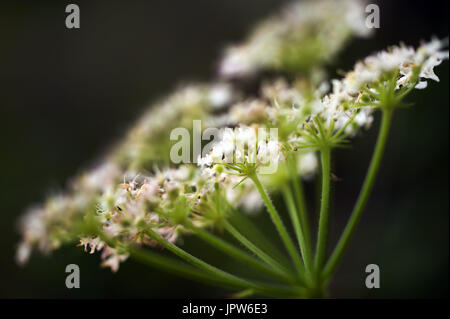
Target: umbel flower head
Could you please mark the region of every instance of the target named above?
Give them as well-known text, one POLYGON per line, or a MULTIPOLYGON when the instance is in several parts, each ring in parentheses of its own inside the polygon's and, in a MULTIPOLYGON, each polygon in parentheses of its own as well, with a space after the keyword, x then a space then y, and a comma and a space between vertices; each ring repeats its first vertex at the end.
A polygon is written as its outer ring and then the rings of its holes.
POLYGON ((364 1, 352 0, 344 0, 340 1, 326 0, 320 1, 308 0, 295 2, 285 7, 280 14, 271 18, 257 26, 244 43, 228 47, 220 64, 219 69, 220 75, 226 78, 235 77, 245 77, 266 69, 284 70, 292 72, 301 71, 310 71, 331 60, 352 35, 366 37, 371 34, 371 30, 365 26, 364 1))
POLYGON ((224 130, 221 140, 213 146, 211 152, 204 157, 199 159, 199 165, 209 167, 216 165, 216 170, 221 170, 224 168, 231 174, 235 174, 241 176, 248 176, 257 173, 268 174, 276 172, 278 164, 284 157, 282 150, 282 145, 278 142, 276 130, 272 128, 269 134, 264 128, 249 127, 247 126, 238 126, 235 130, 229 129, 224 130))
MULTIPOLYGON (((326 81, 323 64, 331 60, 352 35, 366 36, 370 33, 364 24, 362 1, 352 0, 339 1, 322 0, 297 2, 259 26, 244 43, 226 49, 219 69, 221 78, 243 77, 266 70, 281 71, 279 79, 262 82, 259 94, 247 97, 237 86, 224 82, 184 86, 150 108, 129 131, 125 138, 99 165, 75 178, 66 192, 49 197, 43 204, 31 208, 21 221, 22 240, 17 251, 18 263, 26 262, 34 248, 47 253, 66 243, 77 242, 87 253, 101 252, 102 265, 117 271, 121 262, 132 256, 131 248, 142 246, 164 246, 198 266, 206 266, 177 249, 185 235, 197 235, 251 264, 253 259, 244 256, 242 252, 216 238, 211 239, 210 229, 226 229, 268 265, 282 271, 278 260, 273 260, 230 227, 230 216, 238 211, 257 212, 265 204, 300 274, 293 281, 308 285, 302 270, 309 268, 308 253, 298 259, 284 227, 264 189, 268 187, 274 192, 286 189, 297 177, 312 178, 319 167, 318 154, 344 145, 363 130, 371 127, 375 110, 390 110, 404 105, 404 99, 414 88, 421 89, 426 87, 428 79, 440 81, 433 69, 448 57, 444 42, 434 39, 416 49, 402 44, 374 54, 360 61, 341 79, 326 81), (198 160, 198 165, 169 163, 171 129, 182 127, 192 131, 193 120, 201 120, 204 127, 221 126, 222 136, 198 160), (282 74, 298 72, 302 74, 288 81, 282 74), (261 174, 263 183, 258 182, 261 174)), ((308 235, 300 239, 305 222, 293 221, 301 250, 308 245, 308 235)), ((296 205, 287 191, 287 206, 292 209, 296 205)))
MULTIPOLYGON (((333 91, 328 94, 323 94, 325 85, 321 84, 313 94, 306 94, 297 85, 289 86, 284 80, 264 85, 262 98, 239 102, 229 110, 229 122, 237 121, 240 117, 248 119, 247 125, 240 125, 233 129, 224 130, 221 142, 213 146, 211 152, 200 159, 200 167, 188 165, 172 169, 158 170, 146 177, 141 176, 134 170, 123 171, 122 159, 118 163, 114 154, 96 168, 80 176, 73 182, 69 193, 50 197, 44 205, 33 208, 22 220, 23 240, 18 249, 17 258, 22 263, 26 261, 34 246, 46 253, 73 239, 77 224, 87 212, 94 211, 106 235, 121 241, 139 244, 156 245, 155 241, 143 232, 146 226, 150 227, 168 241, 174 242, 184 233, 190 233, 185 224, 187 220, 199 227, 211 227, 226 216, 226 208, 220 213, 214 203, 218 192, 225 202, 235 207, 243 207, 247 210, 257 210, 262 202, 252 184, 242 177, 260 173, 262 169, 283 163, 288 154, 294 152, 298 161, 297 167, 302 176, 310 176, 318 167, 314 152, 327 136, 341 142, 340 138, 354 135, 361 128, 368 128, 372 122, 372 111, 386 103, 383 88, 392 83, 396 99, 403 96, 413 88, 422 88, 424 79, 438 80, 433 70, 444 59, 448 58, 448 53, 442 50, 443 44, 436 39, 415 49, 403 46, 394 47, 371 56, 358 63, 342 80, 332 80, 333 91), (281 125, 285 130, 280 140, 258 141, 255 134, 260 128, 269 129, 281 125)), ((96 234, 89 236, 81 235, 81 244, 92 251, 105 250, 103 264, 117 270, 118 262, 125 260, 128 254, 102 242, 96 234)), ((120 154, 140 140, 144 141, 152 138, 152 131, 130 134, 130 144, 122 143, 116 154, 120 154)), ((162 111, 156 110, 153 114, 159 118, 162 111)), ((137 152, 143 152, 142 147, 136 147, 137 152)), ((275 169, 272 180, 278 178, 275 169)))

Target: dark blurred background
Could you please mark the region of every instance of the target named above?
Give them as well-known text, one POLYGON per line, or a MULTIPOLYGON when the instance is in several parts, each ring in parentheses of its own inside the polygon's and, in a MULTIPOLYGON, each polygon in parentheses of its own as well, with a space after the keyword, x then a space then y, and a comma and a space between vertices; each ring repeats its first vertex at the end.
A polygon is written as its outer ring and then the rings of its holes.
MULTIPOLYGON (((33 255, 27 267, 21 268, 14 263, 14 253, 19 239, 17 219, 30 204, 41 201, 48 194, 65 186, 67 180, 104 153, 127 129, 151 101, 169 92, 180 82, 193 79, 208 81, 214 77, 217 60, 224 45, 242 40, 251 26, 287 1, 265 0, 206 0, 180 1, 76 1, 81 10, 81 30, 65 29, 65 7, 69 1, 2 1, 0 5, 0 253, 0 298, 180 297, 223 296, 229 292, 179 278, 141 265, 131 260, 123 263, 117 275, 99 267, 99 256, 83 253, 81 248, 66 247, 49 256, 33 255), (65 266, 71 262, 81 266, 81 290, 65 288, 65 266)), ((429 83, 429 88, 410 95, 415 107, 397 112, 382 167, 374 191, 356 235, 332 285, 331 292, 333 297, 401 298, 448 297, 449 208, 448 191, 448 118, 449 103, 448 82, 448 61, 436 71, 442 83, 429 83), (365 266, 371 263, 379 264, 381 271, 381 288, 375 291, 365 288, 365 266)), ((401 41, 414 46, 434 35, 442 38, 448 36, 448 1, 377 1, 381 8, 381 27, 372 39, 355 41, 344 50, 330 69, 350 69, 356 59, 401 41)), ((341 180, 334 183, 332 237, 335 242, 345 224, 362 182, 371 154, 377 130, 376 122, 373 129, 354 141, 352 149, 336 152, 332 170, 341 180)), ((207 248, 194 238, 186 238, 185 246, 200 253, 207 248)), ((230 263, 219 252, 207 250, 208 259, 218 264, 230 263)))

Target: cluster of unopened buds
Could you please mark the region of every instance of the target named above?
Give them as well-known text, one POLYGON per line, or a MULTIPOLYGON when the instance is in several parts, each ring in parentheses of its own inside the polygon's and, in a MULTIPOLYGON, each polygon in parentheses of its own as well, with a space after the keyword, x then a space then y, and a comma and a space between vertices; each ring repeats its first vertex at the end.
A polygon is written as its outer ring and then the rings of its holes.
POLYGON ((448 57, 444 41, 433 39, 415 49, 406 45, 394 46, 365 58, 341 79, 326 81, 323 65, 330 62, 351 36, 370 36, 364 22, 364 2, 355 0, 337 1, 321 0, 295 3, 280 14, 261 24, 243 44, 228 47, 220 64, 219 79, 212 84, 197 84, 181 88, 145 113, 121 143, 98 166, 74 179, 66 192, 51 197, 43 204, 33 208, 22 218, 21 229, 23 237, 17 252, 18 263, 25 263, 34 247, 45 253, 58 248, 63 244, 76 241, 89 252, 101 251, 102 265, 117 271, 120 263, 133 256, 157 266, 171 267, 168 261, 141 246, 163 246, 195 267, 178 269, 180 273, 208 280, 208 274, 216 275, 216 283, 274 296, 310 296, 319 294, 326 286, 343 254, 373 185, 365 185, 351 218, 331 257, 327 259, 327 234, 331 151, 348 143, 350 138, 372 125, 374 111, 381 110, 383 116, 379 139, 368 176, 376 175, 394 109, 405 105, 404 100, 412 90, 426 88, 428 79, 439 81, 433 69, 448 57), (288 288, 279 288, 232 275, 202 261, 180 248, 182 237, 187 234, 196 235, 234 258, 245 261, 271 276, 281 280, 288 288), (265 204, 293 264, 287 265, 255 245, 229 221, 229 216, 261 211, 265 204), (207 153, 199 157, 196 164, 172 164, 169 155, 173 143, 169 138, 171 130, 178 127, 192 129, 193 120, 201 120, 206 127, 221 126, 223 134, 207 153), (301 188, 302 179, 311 179, 320 166, 322 170, 322 192, 315 255, 301 188), (278 79, 262 83, 258 96, 246 96, 232 79, 258 75, 266 70, 289 72, 298 75, 295 80, 278 79), (294 243, 269 196, 268 191, 283 193, 298 243, 294 243), (248 251, 235 247, 209 231, 215 228, 223 228, 232 234, 248 251), (196 274, 197 267, 206 272, 196 274), (258 139, 264 132, 266 139, 258 139))

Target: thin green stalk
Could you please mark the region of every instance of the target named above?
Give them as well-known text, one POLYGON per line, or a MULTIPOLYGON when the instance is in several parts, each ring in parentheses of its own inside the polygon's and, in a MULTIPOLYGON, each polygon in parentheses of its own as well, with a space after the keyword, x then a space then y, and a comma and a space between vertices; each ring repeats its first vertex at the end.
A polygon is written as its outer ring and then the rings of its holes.
POLYGON ((292 171, 293 176, 292 181, 295 196, 295 200, 298 211, 300 219, 300 223, 305 243, 305 247, 302 255, 307 255, 312 264, 312 256, 311 233, 309 227, 309 219, 307 214, 307 210, 305 198, 301 181, 301 177, 299 177, 295 160, 295 157, 290 157, 289 162, 290 168, 292 171))
POLYGON ((235 212, 230 216, 229 221, 236 229, 242 233, 244 230, 246 237, 250 240, 262 250, 263 250, 273 258, 283 265, 286 268, 292 269, 292 265, 289 259, 280 250, 280 249, 273 244, 273 241, 268 240, 267 234, 262 234, 260 230, 256 227, 254 222, 247 216, 239 211, 233 210, 235 212))
POLYGON ((306 273, 311 274, 312 267, 311 261, 312 263, 311 256, 306 246, 306 241, 302 229, 295 205, 291 189, 285 185, 282 189, 283 196, 285 200, 291 219, 297 238, 302 254, 303 260, 305 265, 306 273))
POLYGON ((375 179, 378 172, 379 168, 386 144, 392 118, 393 110, 387 108, 382 110, 382 121, 375 148, 365 180, 350 218, 330 258, 323 271, 323 277, 324 281, 328 281, 335 271, 346 249, 360 219, 374 185, 375 179))
POLYGON ((271 257, 264 252, 250 241, 235 228, 227 221, 225 221, 224 224, 225 229, 237 240, 243 245, 250 251, 252 252, 267 264, 281 273, 288 274, 291 272, 271 257))
MULTIPOLYGON (((157 253, 130 245, 126 245, 125 248, 132 258, 143 263, 180 276, 186 278, 213 285, 238 289, 243 289, 242 285, 212 273, 208 272, 202 271, 187 264, 171 258, 163 256, 157 253)), ((102 232, 97 233, 101 239, 111 247, 115 247, 116 243, 102 232)), ((163 245, 166 241, 161 236, 157 235, 157 239, 162 241, 163 245)), ((155 234, 152 230, 151 235, 155 234)))
POLYGON ((145 264, 180 276, 189 279, 217 286, 223 287, 223 286, 235 289, 242 289, 241 285, 237 285, 233 282, 227 281, 208 272, 202 271, 187 264, 161 255, 150 251, 130 246, 127 250, 132 258, 145 264))
POLYGON ((243 284, 243 282, 239 279, 233 275, 227 273, 203 261, 192 255, 170 242, 165 239, 160 235, 151 229, 148 229, 144 231, 147 235, 154 239, 160 244, 167 249, 179 257, 196 266, 213 274, 220 278, 223 278, 230 281, 234 283, 243 284))
POLYGON ((303 278, 304 268, 300 257, 279 215, 258 178, 256 174, 252 174, 254 175, 248 176, 251 178, 262 197, 268 210, 272 220, 292 260, 293 261, 300 276, 303 278))
POLYGON ((195 232, 199 237, 203 239, 211 245, 222 251, 226 253, 232 257, 254 267, 255 268, 261 271, 278 279, 280 279, 286 282, 292 283, 292 277, 287 274, 283 271, 277 268, 272 268, 256 259, 252 256, 238 248, 230 244, 199 227, 195 227, 192 223, 186 223, 186 227, 195 232))
POLYGON ((329 207, 330 185, 330 155, 331 151, 330 148, 325 147, 320 150, 321 157, 322 175, 322 183, 321 202, 318 233, 315 260, 315 269, 319 272, 325 261, 326 255, 328 237, 329 227, 329 207))
POLYGON ((203 261, 187 252, 170 242, 166 240, 161 236, 149 228, 145 230, 146 234, 157 241, 157 242, 177 256, 183 259, 189 263, 202 269, 210 273, 231 285, 245 289, 253 289, 261 293, 271 295, 283 295, 285 296, 295 294, 303 293, 302 289, 295 287, 287 287, 263 284, 247 280, 228 273, 203 261))
POLYGON ((231 295, 230 298, 235 299, 243 298, 248 297, 254 294, 254 291, 251 289, 247 289, 231 295))

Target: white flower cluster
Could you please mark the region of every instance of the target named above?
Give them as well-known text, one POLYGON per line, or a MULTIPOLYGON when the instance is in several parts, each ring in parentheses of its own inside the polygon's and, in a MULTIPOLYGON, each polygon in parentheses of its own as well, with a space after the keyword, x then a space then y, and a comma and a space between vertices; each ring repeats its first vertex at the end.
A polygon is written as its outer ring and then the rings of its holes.
MULTIPOLYGON (((262 87, 262 98, 258 99, 254 98, 234 105, 231 109, 229 115, 229 122, 278 128, 281 132, 281 143, 287 144, 286 149, 295 149, 299 146, 311 146, 311 151, 302 153, 308 156, 308 161, 312 163, 314 147, 314 136, 318 134, 321 128, 335 132, 342 130, 346 136, 353 136, 362 128, 369 128, 373 120, 372 114, 375 108, 388 103, 383 100, 382 92, 390 82, 394 81, 393 94, 413 88, 426 88, 426 79, 439 80, 433 70, 444 59, 448 59, 448 51, 444 51, 442 42, 434 38, 430 43, 424 43, 416 51, 413 47, 399 46, 393 46, 386 51, 382 51, 368 57, 355 65, 354 70, 348 72, 342 80, 332 80, 332 93, 325 94, 328 85, 322 84, 312 91, 301 81, 290 86, 283 79, 262 87)), ((226 135, 201 162, 206 165, 227 163, 228 167, 238 171, 243 171, 237 167, 230 166, 232 155, 235 137, 226 135)), ((275 153, 270 159, 277 163, 280 157, 275 153)), ((281 144, 277 144, 276 148, 282 149, 281 144)), ((315 168, 317 165, 303 165, 315 168)))
POLYGON ((259 97, 243 98, 236 88, 225 82, 208 85, 199 84, 181 88, 165 100, 151 107, 131 129, 126 137, 98 167, 79 176, 73 181, 66 193, 51 197, 42 205, 31 209, 22 219, 21 230, 23 239, 17 251, 18 263, 24 263, 34 248, 48 252, 78 238, 82 246, 91 253, 102 251, 103 264, 115 271, 128 256, 127 252, 102 240, 98 234, 81 231, 85 215, 92 213, 105 236, 116 242, 154 246, 156 242, 145 232, 149 228, 171 243, 192 231, 190 227, 214 227, 227 217, 231 208, 242 208, 247 211, 256 211, 262 206, 262 201, 252 182, 244 178, 271 164, 281 167, 263 182, 275 187, 293 176, 285 166, 287 157, 293 156, 301 177, 312 177, 318 166, 314 147, 310 147, 316 130, 323 128, 335 132, 344 129, 346 136, 354 135, 362 128, 368 128, 372 121, 372 112, 381 103, 380 88, 394 78, 395 90, 401 94, 411 88, 424 88, 423 79, 439 80, 432 69, 449 56, 437 39, 416 49, 403 46, 394 47, 366 58, 342 79, 332 81, 332 92, 327 94, 330 86, 322 80, 320 65, 331 58, 351 34, 366 35, 367 31, 360 16, 364 11, 359 0, 336 1, 299 1, 279 16, 273 18, 258 28, 246 43, 228 50, 221 64, 222 76, 242 76, 264 69, 299 70, 290 59, 295 56, 311 67, 306 76, 291 83, 283 79, 263 84, 259 97), (169 137, 171 129, 179 127, 192 128, 193 120, 201 120, 206 127, 219 123, 227 126, 220 142, 212 146, 211 152, 199 158, 199 166, 186 164, 167 169, 171 144, 169 137), (261 128, 268 131, 269 140, 256 138, 261 128), (270 128, 278 128, 278 140, 270 140, 270 128), (311 64, 310 56, 316 56, 320 59, 311 64))
POLYGON ((285 158, 282 152, 282 146, 278 141, 277 136, 270 135, 265 129, 245 126, 242 125, 233 130, 229 128, 224 130, 220 141, 213 146, 211 152, 204 157, 199 159, 199 165, 209 167, 215 164, 220 164, 241 174, 245 171, 249 171, 261 173, 261 171, 269 167, 276 168, 279 162, 285 158))
POLYGON ((198 84, 182 87, 173 94, 164 100, 149 108, 149 111, 142 116, 137 124, 131 128, 122 144, 112 153, 113 160, 118 162, 128 170, 140 170, 150 166, 156 162, 167 162, 169 158, 169 150, 171 146, 167 137, 169 132, 174 128, 181 127, 192 128, 192 122, 194 119, 203 121, 204 125, 208 127, 208 114, 213 110, 224 107, 233 101, 233 92, 229 85, 222 83, 217 83, 212 85, 198 84))
POLYGON ((211 109, 221 107, 231 101, 232 95, 228 85, 215 84, 210 86, 197 84, 182 88, 162 102, 150 107, 149 112, 143 115, 140 120, 130 131, 128 135, 97 167, 82 174, 73 180, 67 192, 49 197, 45 203, 39 206, 32 207, 22 219, 20 225, 23 238, 17 253, 17 261, 22 264, 27 261, 34 246, 43 252, 49 252, 60 247, 64 242, 73 240, 72 236, 74 225, 80 222, 87 212, 95 211, 98 203, 111 196, 119 196, 119 192, 114 192, 122 179, 137 175, 138 171, 153 169, 153 165, 167 162, 170 148, 170 142, 167 138, 171 128, 192 125, 192 120, 205 118, 211 109))
POLYGON ((427 87, 427 82, 424 80, 414 83, 419 79, 431 79, 439 82, 439 79, 434 72, 434 67, 439 65, 444 59, 448 59, 449 55, 448 51, 443 50, 443 43, 437 39, 433 39, 431 42, 422 44, 416 51, 414 48, 403 45, 390 47, 387 51, 383 51, 368 57, 362 61, 357 63, 353 71, 348 73, 345 78, 341 81, 333 83, 333 91, 339 102, 343 100, 350 99, 359 93, 362 87, 366 85, 370 85, 377 82, 387 75, 393 72, 398 72, 398 76, 396 80, 396 89, 415 84, 415 88, 420 89, 427 87))
POLYGON ((361 36, 370 36, 370 29, 365 26, 364 2, 357 0, 343 0, 339 1, 329 0, 316 1, 312 0, 295 2, 285 7, 280 14, 257 26, 243 44, 228 47, 220 64, 220 74, 226 78, 247 76, 265 69, 278 69, 287 68, 293 71, 311 69, 328 61, 336 55, 343 45, 352 35, 361 36))

